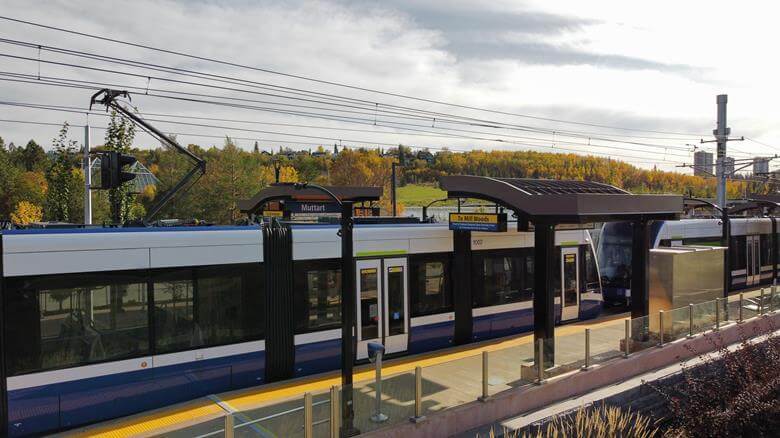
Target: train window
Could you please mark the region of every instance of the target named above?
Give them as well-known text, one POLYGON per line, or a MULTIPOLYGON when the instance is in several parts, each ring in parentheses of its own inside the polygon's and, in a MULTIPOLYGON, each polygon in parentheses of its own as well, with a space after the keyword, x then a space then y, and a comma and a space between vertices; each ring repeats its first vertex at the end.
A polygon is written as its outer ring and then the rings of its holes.
POLYGON ((412 258, 410 270, 411 276, 411 289, 410 299, 412 316, 418 316, 453 311, 452 294, 448 278, 449 272, 449 259, 443 256, 433 258, 429 256, 424 258, 412 258))
POLYGON ((527 278, 533 278, 533 258, 529 251, 522 250, 522 255, 512 257, 511 253, 487 255, 475 258, 479 264, 477 274, 473 300, 474 307, 480 307, 505 304, 522 301, 530 301, 533 297, 533 286, 527 284, 527 278), (529 269, 527 264, 530 260, 530 276, 528 275, 529 269))
POLYGON ((581 245, 581 255, 583 262, 584 281, 582 287, 586 290, 590 290, 599 289, 599 283, 598 272, 594 254, 590 246, 588 245, 581 245))
POLYGON ((295 300, 296 332, 300 333, 320 330, 331 329, 340 327, 341 319, 341 274, 338 261, 307 261, 295 263, 294 271, 296 296, 295 300))
POLYGON ((772 243, 771 234, 761 234, 760 237, 760 246, 761 244, 760 253, 760 264, 763 266, 770 266, 772 263, 772 243))
POLYGON ((729 258, 732 270, 746 269, 747 264, 746 255, 746 236, 732 236, 730 240, 729 253, 730 251, 729 258))
POLYGON ((261 271, 257 264, 205 267, 167 271, 154 277, 155 339, 156 353, 163 353, 252 340, 262 338, 264 322, 264 302, 261 271))
POLYGON ((147 300, 147 285, 145 277, 128 274, 75 274, 27 278, 7 278, 5 325, 7 346, 6 357, 9 375, 14 375, 132 357, 148 353, 149 343, 147 300))

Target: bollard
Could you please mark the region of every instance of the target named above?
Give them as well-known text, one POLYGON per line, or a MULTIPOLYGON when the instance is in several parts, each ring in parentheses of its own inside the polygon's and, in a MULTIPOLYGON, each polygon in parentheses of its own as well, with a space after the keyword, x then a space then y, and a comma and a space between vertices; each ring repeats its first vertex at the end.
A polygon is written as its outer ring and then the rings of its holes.
POLYGON ((304 394, 304 438, 313 438, 313 416, 312 395, 309 391, 304 394))
POLYGON ((716 298, 715 301, 715 307, 716 305, 715 312, 715 330, 719 330, 720 328, 720 314, 721 298, 716 298))
POLYGON ((744 305, 743 301, 744 297, 743 293, 739 293, 739 303, 738 320, 737 322, 741 324, 743 321, 743 305, 744 305))
POLYGON ((419 365, 415 369, 415 412, 414 416, 409 419, 416 424, 425 420, 425 416, 422 415, 422 369, 419 365))
POLYGON ((340 419, 339 406, 339 394, 338 387, 334 385, 330 389, 330 438, 338 438, 339 434, 339 423, 340 419))
POLYGON ((693 312, 694 307, 693 304, 689 304, 688 308, 689 310, 689 332, 688 336, 689 338, 693 337, 694 333, 694 319, 693 314, 694 316, 694 310, 693 312))
POLYGON ((232 413, 227 413, 224 417, 224 438, 234 438, 234 418, 232 413))
POLYGON ((389 417, 381 412, 381 404, 382 384, 381 373, 383 353, 381 351, 376 353, 375 360, 375 411, 370 420, 377 423, 385 422, 389 417))
POLYGON ((537 379, 536 384, 543 384, 544 382, 544 339, 539 339, 537 342, 537 356, 536 360, 537 374, 537 379))
POLYGON ((760 290, 760 298, 758 306, 758 313, 759 315, 763 315, 764 299, 764 290, 762 287, 760 290))
POLYGON ((664 343, 664 311, 660 309, 659 314, 659 342, 658 347, 663 347, 664 343))
POLYGON ((590 328, 585 328, 585 361, 582 370, 588 370, 591 365, 590 342, 590 328))
POLYGON ((768 302, 768 311, 769 313, 773 312, 773 304, 775 293, 775 289, 776 285, 773 285, 771 289, 770 290, 770 296, 768 302))
POLYGON ((631 330, 631 320, 626 318, 625 323, 625 341, 624 339, 625 345, 624 358, 628 358, 629 357, 631 330))
POLYGON ((483 402, 488 400, 489 396, 488 379, 489 374, 488 371, 488 352, 483 350, 482 355, 482 395, 478 399, 483 402))

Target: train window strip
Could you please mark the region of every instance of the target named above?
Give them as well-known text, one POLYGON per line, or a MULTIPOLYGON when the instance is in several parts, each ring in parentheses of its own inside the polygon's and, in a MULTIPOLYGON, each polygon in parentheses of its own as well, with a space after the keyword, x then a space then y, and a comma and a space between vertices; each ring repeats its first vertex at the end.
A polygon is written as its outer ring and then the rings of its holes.
POLYGON ((246 264, 196 268, 71 274, 64 275, 7 278, 4 297, 7 347, 5 357, 9 376, 82 366, 157 354, 245 342, 263 339, 264 319, 262 265, 246 264), (152 289, 164 290, 157 280, 176 279, 174 307, 179 314, 173 327, 160 314, 172 305, 174 289, 155 296, 152 289), (164 343, 169 330, 194 334, 194 324, 187 322, 187 316, 198 324, 198 336, 190 335, 187 343, 164 343))

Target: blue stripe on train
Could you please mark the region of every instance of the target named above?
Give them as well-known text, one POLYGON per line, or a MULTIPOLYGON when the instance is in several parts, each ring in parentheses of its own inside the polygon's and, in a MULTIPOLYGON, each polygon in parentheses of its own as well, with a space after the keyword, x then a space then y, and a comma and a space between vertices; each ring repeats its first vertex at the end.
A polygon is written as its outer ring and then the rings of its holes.
MULTIPOLYGON (((508 336, 533 330, 534 317, 532 308, 515 311, 499 313, 477 317, 473 319, 473 340, 483 340, 508 336)), ((593 319, 600 315, 602 308, 602 301, 598 300, 581 300, 578 319, 593 319)), ((560 323, 560 305, 555 305, 555 320, 556 324, 560 323)))
POLYGON ((127 415, 201 397, 207 395, 264 383, 264 352, 256 352, 189 363, 85 379, 12 391, 8 392, 9 422, 9 436, 21 436, 74 427, 127 415))

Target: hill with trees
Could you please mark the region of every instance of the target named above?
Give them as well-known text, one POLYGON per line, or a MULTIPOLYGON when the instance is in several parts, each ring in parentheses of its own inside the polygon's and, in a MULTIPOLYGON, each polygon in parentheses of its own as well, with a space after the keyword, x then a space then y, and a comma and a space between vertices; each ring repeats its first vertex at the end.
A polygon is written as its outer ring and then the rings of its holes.
MULTIPOLYGON (((380 204, 386 213, 389 206, 391 163, 398 160, 399 148, 385 150, 320 147, 312 151, 294 151, 285 147, 267 153, 256 143, 248 151, 226 136, 223 145, 205 148, 191 143, 187 148, 207 161, 207 173, 182 196, 177 197, 162 213, 160 217, 203 220, 220 224, 234 223, 242 217, 236 203, 275 181, 277 172, 281 181, 305 181, 331 185, 356 185, 383 186, 386 194, 380 204)), ((457 152, 444 150, 435 154, 401 147, 406 164, 399 174, 399 185, 413 184, 433 187, 441 175, 464 174, 504 177, 587 180, 608 183, 635 193, 688 193, 700 197, 715 197, 715 179, 637 167, 621 161, 589 156, 525 151, 483 151, 457 152)), ((79 223, 83 221, 83 196, 84 178, 79 148, 75 141, 69 140, 68 125, 64 124, 48 153, 33 140, 20 147, 0 141, 0 219, 23 223, 45 220, 79 223)), ((141 193, 113 193, 93 192, 93 221, 97 223, 110 220, 109 197, 122 196, 123 218, 130 219, 141 217, 154 201, 174 185, 189 167, 182 157, 161 147, 140 149, 134 139, 133 127, 113 119, 104 141, 96 150, 112 149, 130 152, 160 180, 159 186, 149 186, 141 193)), ((736 180, 728 183, 728 197, 737 199, 747 192, 764 191, 768 188, 756 183, 736 180)), ((437 190, 405 190, 415 197, 410 202, 418 205, 428 201, 423 192, 438 197, 437 190)))

